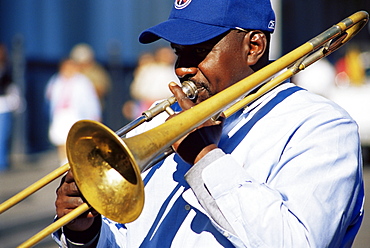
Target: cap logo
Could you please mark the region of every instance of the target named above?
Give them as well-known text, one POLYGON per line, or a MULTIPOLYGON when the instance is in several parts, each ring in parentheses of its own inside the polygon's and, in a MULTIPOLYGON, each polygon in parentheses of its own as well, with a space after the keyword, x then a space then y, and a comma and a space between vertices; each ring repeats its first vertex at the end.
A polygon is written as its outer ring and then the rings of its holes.
POLYGON ((269 25, 268 23, 268 28, 274 30, 275 28, 275 21, 274 20, 270 20, 269 25))
POLYGON ((191 2, 193 0, 175 0, 174 8, 175 7, 177 9, 183 9, 188 6, 191 2))

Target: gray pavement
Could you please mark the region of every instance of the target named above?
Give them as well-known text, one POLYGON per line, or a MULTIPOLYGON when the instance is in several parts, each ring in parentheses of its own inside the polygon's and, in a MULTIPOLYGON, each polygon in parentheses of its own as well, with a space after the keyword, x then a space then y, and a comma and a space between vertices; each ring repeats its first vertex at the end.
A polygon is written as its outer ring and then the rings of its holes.
MULTIPOLYGON (((52 223, 55 212, 54 202, 55 200, 55 190, 59 182, 59 178, 16 205, 0 215, 0 248, 12 248, 16 247, 51 223, 52 223)), ((0 202, 3 202, 43 177, 59 166, 57 154, 54 150, 44 153, 30 156, 14 155, 12 159, 12 169, 4 173, 0 173, 0 202)), ((35 246, 39 248, 46 247, 58 247, 49 236, 35 246)))
MULTIPOLYGON (((55 190, 58 185, 60 180, 58 179, 46 186, 38 192, 27 198, 2 214, 0 216, 0 248, 13 248, 20 244, 44 228, 52 222, 54 215, 54 210, 55 190)), ((15 194, 27 187, 58 167, 57 155, 55 151, 49 151, 41 154, 29 156, 14 156, 12 169, 4 173, 0 173, 0 204, 15 194)), ((369 233, 370 227, 370 213, 370 202, 366 200, 365 207, 365 215, 363 223, 353 246, 355 248, 366 248, 370 247, 370 237, 369 233)), ((365 191, 367 199, 370 199, 370 165, 366 165, 364 169, 365 191)), ((50 237, 48 237, 34 247, 43 248, 47 247, 52 248, 57 247, 50 237)))

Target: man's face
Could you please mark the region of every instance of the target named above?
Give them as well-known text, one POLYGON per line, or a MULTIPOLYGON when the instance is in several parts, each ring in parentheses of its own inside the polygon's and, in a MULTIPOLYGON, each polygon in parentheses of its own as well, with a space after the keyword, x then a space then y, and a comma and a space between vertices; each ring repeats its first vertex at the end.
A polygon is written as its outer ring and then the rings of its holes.
POLYGON ((242 79, 249 75, 253 72, 247 64, 246 57, 247 57, 246 48, 243 42, 244 35, 236 31, 233 30, 223 35, 217 37, 211 40, 195 45, 188 45, 184 46, 175 44, 171 44, 178 58, 175 67, 175 71, 181 82, 188 80, 193 81, 196 85, 199 91, 196 103, 203 101, 242 79))

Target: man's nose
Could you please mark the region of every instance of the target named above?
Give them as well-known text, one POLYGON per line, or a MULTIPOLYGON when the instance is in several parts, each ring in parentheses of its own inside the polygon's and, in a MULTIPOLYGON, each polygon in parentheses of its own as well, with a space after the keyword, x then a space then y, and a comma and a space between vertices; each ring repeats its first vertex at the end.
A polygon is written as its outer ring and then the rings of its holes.
POLYGON ((181 79, 183 78, 187 78, 193 76, 197 73, 198 69, 195 67, 178 67, 180 68, 176 68, 175 71, 176 75, 181 79))

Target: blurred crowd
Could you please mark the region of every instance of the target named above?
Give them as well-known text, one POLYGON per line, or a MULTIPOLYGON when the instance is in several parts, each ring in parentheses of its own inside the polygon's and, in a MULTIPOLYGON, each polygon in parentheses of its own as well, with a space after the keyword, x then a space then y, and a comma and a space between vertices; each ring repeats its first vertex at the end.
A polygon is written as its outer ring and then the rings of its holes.
MULTIPOLYGON (((74 123, 79 120, 85 119, 101 121, 103 116, 103 110, 105 106, 106 97, 112 86, 111 80, 108 72, 95 59, 93 49, 87 44, 77 44, 71 51, 69 57, 61 62, 59 71, 49 80, 46 90, 46 98, 49 102, 50 110, 50 119, 49 138, 52 144, 58 148, 59 159, 61 164, 67 163, 66 150, 65 145, 69 130, 74 123)), ((136 69, 133 74, 133 80, 130 86, 130 93, 131 99, 125 102, 122 107, 122 113, 126 119, 131 120, 139 116, 144 111, 148 109, 155 101, 167 98, 171 95, 167 85, 170 81, 179 82, 174 72, 175 55, 170 47, 161 47, 152 52, 147 52, 139 56, 136 69)))
MULTIPOLYGON (((69 129, 77 120, 86 119, 101 121, 106 104, 108 93, 113 90, 111 77, 107 70, 96 60, 93 48, 87 44, 81 43, 74 46, 66 57, 60 61, 58 71, 49 79, 45 91, 45 98, 49 107, 50 120, 48 132, 50 143, 57 147, 60 163, 64 164, 66 160, 65 144, 69 129)), ((302 87, 319 94, 336 102, 347 110, 358 123, 362 144, 370 147, 370 117, 367 113, 370 102, 370 51, 362 51, 354 46, 350 46, 343 57, 333 62, 323 58, 292 78, 292 81, 302 87)), ((170 97, 171 93, 167 86, 170 81, 180 83, 174 72, 175 55, 170 47, 160 47, 153 51, 144 53, 138 56, 136 67, 132 75, 133 79, 129 87, 129 99, 122 99, 122 116, 128 120, 132 120, 138 117, 156 101, 170 97)), ((10 169, 10 158, 14 116, 22 103, 22 92, 12 79, 12 70, 6 46, 0 43, 0 172, 10 169)))
MULTIPOLYGON (((60 166, 67 162, 66 149, 66 141, 69 130, 76 121, 84 119, 103 121, 103 113, 105 109, 108 95, 113 88, 111 76, 104 66, 97 61, 93 48, 88 44, 80 43, 71 48, 69 54, 59 62, 58 68, 46 84, 44 95, 49 115, 49 128, 47 132, 50 143, 57 148, 60 166)), ((171 94, 167 86, 170 81, 179 82, 174 72, 175 55, 170 47, 160 47, 150 52, 146 52, 138 57, 137 65, 132 76, 133 80, 129 88, 129 99, 123 99, 122 114, 128 120, 134 119, 151 106, 157 100, 168 98, 171 94)), ((0 153, 0 172, 8 170, 11 164, 10 154, 12 146, 13 124, 15 111, 20 108, 21 100, 23 93, 12 78, 13 71, 6 46, 0 43, 0 153)))

